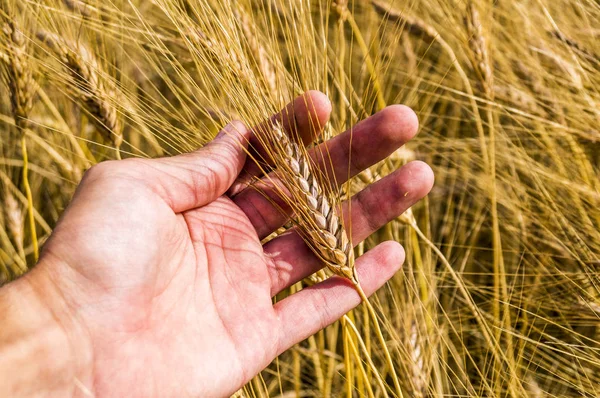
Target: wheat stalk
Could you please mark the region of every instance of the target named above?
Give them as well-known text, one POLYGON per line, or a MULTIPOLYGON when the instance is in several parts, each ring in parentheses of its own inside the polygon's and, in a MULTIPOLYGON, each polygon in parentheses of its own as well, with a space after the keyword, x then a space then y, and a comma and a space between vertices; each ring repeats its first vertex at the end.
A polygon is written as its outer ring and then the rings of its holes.
POLYGON ((100 74, 100 66, 95 58, 82 46, 72 43, 53 33, 41 31, 36 36, 50 48, 64 65, 72 79, 75 95, 85 109, 93 118, 95 124, 104 139, 113 144, 116 149, 120 148, 123 140, 121 123, 118 117, 118 111, 111 101, 116 95, 116 91, 100 74))
POLYGON ((394 367, 394 363, 384 338, 374 309, 361 286, 354 265, 354 255, 353 246, 341 221, 335 213, 335 208, 321 187, 314 172, 311 170, 310 161, 300 149, 300 147, 285 134, 280 124, 276 123, 273 127, 273 142, 280 150, 284 160, 286 169, 282 179, 285 186, 293 198, 300 201, 300 206, 296 206, 297 210, 298 224, 302 231, 307 244, 311 249, 325 264, 328 269, 334 274, 351 280, 355 289, 365 304, 374 323, 376 333, 381 343, 395 388, 398 396, 403 397, 402 390, 394 367))

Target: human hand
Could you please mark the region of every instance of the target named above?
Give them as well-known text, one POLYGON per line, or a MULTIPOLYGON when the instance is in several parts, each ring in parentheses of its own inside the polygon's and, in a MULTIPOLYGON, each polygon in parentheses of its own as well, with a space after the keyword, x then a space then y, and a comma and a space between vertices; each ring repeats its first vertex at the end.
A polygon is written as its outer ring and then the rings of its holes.
MULTIPOLYGON (((297 233, 287 233, 262 246, 261 240, 286 222, 286 218, 268 199, 252 188, 240 189, 241 181, 256 171, 244 153, 248 141, 252 142, 252 131, 235 121, 215 140, 199 151, 174 157, 148 160, 133 159, 99 164, 87 172, 72 201, 46 245, 39 266, 17 283, 27 284, 27 291, 35 292, 69 338, 63 338, 65 363, 69 364, 68 376, 53 380, 56 395, 80 395, 87 390, 97 396, 225 396, 236 391, 284 351, 333 322, 361 302, 350 281, 335 277, 303 290, 273 305, 272 296, 323 267, 297 233)), ((417 116, 407 107, 391 106, 353 127, 351 144, 349 131, 325 143, 335 175, 339 183, 384 158, 413 137, 417 130, 417 116)), ((356 195, 351 203, 352 239, 355 245, 427 194, 434 183, 431 169, 422 162, 412 162, 356 195)), ((401 266, 405 254, 398 243, 386 241, 356 260, 356 267, 364 290, 368 295, 385 283, 401 266)), ((322 93, 310 92, 291 103, 279 117, 295 117, 296 134, 310 142, 311 124, 323 125, 329 117, 330 104, 322 93)))

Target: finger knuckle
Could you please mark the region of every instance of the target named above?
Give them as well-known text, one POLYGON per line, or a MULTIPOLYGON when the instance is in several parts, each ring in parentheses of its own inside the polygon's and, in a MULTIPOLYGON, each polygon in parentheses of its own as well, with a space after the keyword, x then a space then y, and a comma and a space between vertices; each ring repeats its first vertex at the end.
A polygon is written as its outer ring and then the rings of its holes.
POLYGON ((83 182, 98 181, 96 180, 107 178, 114 170, 116 166, 114 163, 117 163, 114 161, 104 161, 93 166, 86 171, 83 177, 83 182))

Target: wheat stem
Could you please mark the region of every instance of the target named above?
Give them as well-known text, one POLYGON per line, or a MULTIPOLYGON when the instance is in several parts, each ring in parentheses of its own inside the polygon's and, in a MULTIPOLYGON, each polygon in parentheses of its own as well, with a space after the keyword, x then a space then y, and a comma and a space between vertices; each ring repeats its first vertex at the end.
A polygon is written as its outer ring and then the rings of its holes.
MULTIPOLYGON (((336 356, 329 356, 328 360, 326 377, 325 384, 325 397, 331 397, 333 382, 334 375, 336 370, 336 356)), ((328 333, 328 348, 330 352, 336 352, 337 347, 340 323, 335 323, 330 329, 330 333, 328 333)))
POLYGON ((292 349, 292 357, 294 380, 293 378, 294 391, 297 398, 300 398, 301 380, 300 376, 301 372, 301 366, 300 355, 296 349, 292 349))
POLYGON ((323 394, 324 388, 324 380, 323 369, 320 355, 319 354, 317 344, 314 335, 308 338, 309 345, 311 349, 311 357, 315 371, 317 382, 317 384, 320 394, 323 394))
POLYGON ((383 350, 392 378, 396 392, 397 396, 401 398, 403 397, 402 389, 397 375, 395 370, 395 366, 393 360, 389 351, 387 347, 387 343, 384 337, 378 321, 377 315, 373 307, 361 286, 360 283, 355 283, 354 287, 361 298, 363 302, 367 307, 371 317, 373 320, 373 324, 375 328, 375 332, 379 340, 383 350))
POLYGON ((344 363, 346 378, 345 382, 346 394, 346 398, 353 398, 353 379, 352 368, 349 344, 350 337, 349 332, 347 328, 347 321, 346 323, 347 316, 341 319, 343 331, 343 343, 344 359, 344 363))
POLYGON ((22 172, 23 184, 27 200, 28 217, 31 237, 33 248, 34 261, 37 263, 39 256, 39 246, 37 236, 36 228, 36 224, 34 215, 33 198, 29 182, 28 175, 28 156, 26 142, 26 137, 22 135, 21 142, 21 148, 23 156, 23 168, 22 172))
MULTIPOLYGON (((374 363, 360 334, 353 321, 346 314, 341 321, 352 330, 362 351, 365 356, 370 368, 376 373, 376 380, 380 387, 382 392, 387 396, 385 384, 374 363)), ((370 379, 360 361, 358 361, 358 365, 361 375, 366 382, 365 385, 370 397, 374 397, 374 393, 369 382, 370 379)), ((360 358, 359 352, 352 339, 349 339, 349 345, 356 358, 360 358)))

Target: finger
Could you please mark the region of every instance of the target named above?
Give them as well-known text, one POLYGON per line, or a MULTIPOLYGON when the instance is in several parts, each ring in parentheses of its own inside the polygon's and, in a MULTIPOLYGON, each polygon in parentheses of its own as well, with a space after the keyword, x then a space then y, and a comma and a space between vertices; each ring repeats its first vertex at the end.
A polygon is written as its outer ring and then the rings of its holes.
POLYGON ((143 176, 151 186, 154 191, 159 194, 176 213, 199 207, 211 202, 225 193, 237 177, 245 162, 246 156, 246 150, 250 135, 249 129, 242 123, 238 121, 234 121, 223 128, 215 139, 202 148, 192 152, 171 157, 148 160, 134 160, 143 166, 144 172, 143 176))
MULTIPOLYGON (((332 181, 339 185, 358 173, 385 158, 414 137, 418 130, 418 118, 410 108, 400 105, 394 105, 388 107, 358 124, 352 129, 320 145, 309 152, 317 167, 324 171, 327 175, 327 180, 332 181)), ((261 239, 267 236, 287 221, 290 210, 284 199, 277 193, 281 190, 273 187, 277 179, 276 172, 260 183, 243 191, 234 198, 235 203, 246 213, 261 239)))
POLYGON ((331 104, 326 95, 318 91, 311 90, 293 100, 286 107, 262 124, 254 127, 250 140, 250 153, 240 175, 228 192, 231 197, 235 196, 245 188, 258 176, 262 175, 261 169, 270 164, 270 157, 257 136, 262 129, 269 128, 276 122, 280 122, 286 132, 295 142, 301 142, 305 145, 311 143, 321 132, 323 127, 328 121, 331 111, 331 104), (260 168, 257 162, 261 163, 260 168))
MULTIPOLYGON (((353 197, 350 206, 345 202, 342 209, 345 225, 351 225, 352 241, 356 245, 390 221, 396 218, 429 193, 433 185, 433 173, 428 165, 418 160, 407 164, 399 170, 368 187, 353 197)), ((298 233, 293 230, 277 238, 264 245, 265 254, 269 257, 268 268, 271 281, 271 295, 273 296, 289 286, 321 269, 324 265, 313 253, 298 233)))
MULTIPOLYGON (((279 319, 279 336, 278 355, 294 345, 319 331, 337 320, 361 302, 360 297, 349 280, 344 278, 334 276, 321 283, 304 289, 277 303, 274 307, 279 319)), ((356 265, 359 279, 362 287, 367 295, 371 295, 386 282, 400 269, 405 257, 404 250, 399 243, 391 241, 382 243, 356 260, 356 265)))

